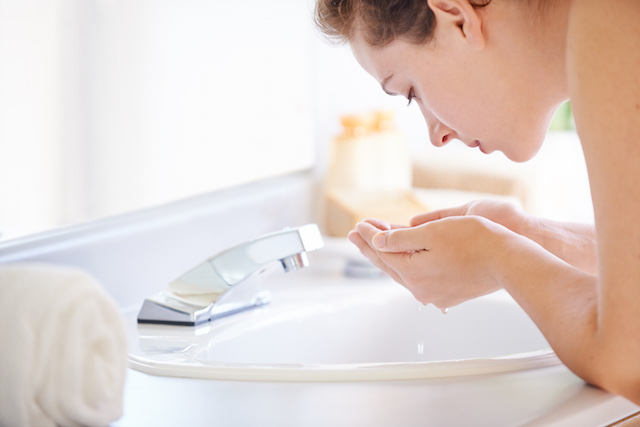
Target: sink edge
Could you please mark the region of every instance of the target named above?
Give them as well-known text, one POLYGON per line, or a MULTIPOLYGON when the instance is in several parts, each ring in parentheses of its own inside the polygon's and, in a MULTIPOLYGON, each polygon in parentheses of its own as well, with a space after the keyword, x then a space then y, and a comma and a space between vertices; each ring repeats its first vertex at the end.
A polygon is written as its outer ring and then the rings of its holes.
POLYGON ((204 362, 191 360, 178 363, 160 362, 129 354, 129 368, 152 375, 215 380, 286 382, 343 382, 376 381, 445 378, 503 373, 549 367, 563 363, 550 348, 542 350, 497 357, 472 359, 401 363, 324 364, 257 364, 204 362))

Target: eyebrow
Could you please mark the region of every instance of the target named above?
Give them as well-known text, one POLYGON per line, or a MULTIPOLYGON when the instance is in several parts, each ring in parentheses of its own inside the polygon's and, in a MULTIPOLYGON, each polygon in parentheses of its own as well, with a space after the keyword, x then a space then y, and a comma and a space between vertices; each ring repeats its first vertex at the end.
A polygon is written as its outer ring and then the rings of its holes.
POLYGON ((389 91, 386 87, 387 82, 393 77, 393 74, 392 74, 383 79, 383 80, 381 83, 382 89, 385 93, 391 96, 395 96, 398 94, 389 91))

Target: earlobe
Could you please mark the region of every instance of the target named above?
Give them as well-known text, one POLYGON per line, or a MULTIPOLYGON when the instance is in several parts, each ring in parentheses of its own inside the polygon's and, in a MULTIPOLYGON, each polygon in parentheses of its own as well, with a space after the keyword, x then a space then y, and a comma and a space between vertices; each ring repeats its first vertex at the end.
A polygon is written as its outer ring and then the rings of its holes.
POLYGON ((436 17, 436 26, 440 26, 448 24, 457 28, 458 33, 467 40, 474 49, 479 50, 484 49, 485 39, 482 26, 482 18, 478 12, 477 8, 467 0, 427 0, 430 7, 436 17))

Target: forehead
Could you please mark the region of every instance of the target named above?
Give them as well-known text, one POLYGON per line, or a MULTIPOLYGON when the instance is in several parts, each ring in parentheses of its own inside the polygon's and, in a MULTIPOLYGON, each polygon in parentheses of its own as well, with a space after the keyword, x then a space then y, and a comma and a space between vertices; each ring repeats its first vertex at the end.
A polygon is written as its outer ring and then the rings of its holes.
POLYGON ((355 31, 350 44, 351 49, 355 58, 362 68, 375 78, 378 82, 382 82, 383 79, 392 72, 393 56, 393 48, 395 41, 383 47, 374 47, 367 43, 359 33, 355 31))
POLYGON ((362 67, 366 71, 380 82, 386 77, 391 74, 403 74, 409 72, 417 71, 432 62, 430 58, 432 50, 427 44, 415 44, 402 39, 397 39, 381 47, 372 46, 368 43, 355 31, 354 35, 350 43, 351 49, 355 58, 362 67))

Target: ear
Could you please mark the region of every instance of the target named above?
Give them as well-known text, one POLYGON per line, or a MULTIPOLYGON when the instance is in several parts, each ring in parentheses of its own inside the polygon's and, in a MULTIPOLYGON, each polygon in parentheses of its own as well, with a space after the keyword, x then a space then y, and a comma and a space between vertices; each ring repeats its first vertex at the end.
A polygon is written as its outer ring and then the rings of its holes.
POLYGON ((471 4, 469 0, 427 0, 429 6, 436 17, 436 26, 444 26, 452 29, 466 40, 474 49, 479 50, 484 48, 486 40, 484 35, 482 26, 483 20, 476 7, 471 4))

